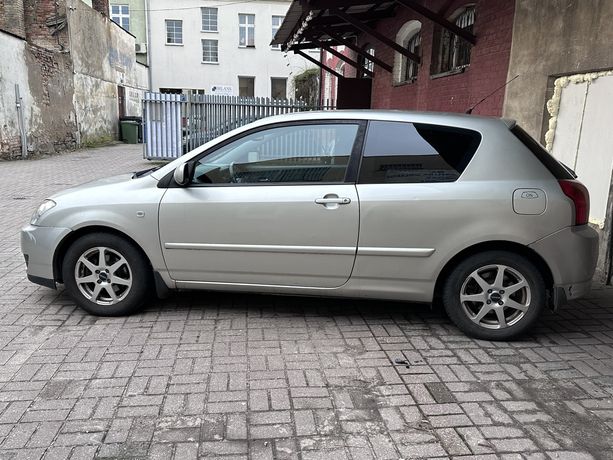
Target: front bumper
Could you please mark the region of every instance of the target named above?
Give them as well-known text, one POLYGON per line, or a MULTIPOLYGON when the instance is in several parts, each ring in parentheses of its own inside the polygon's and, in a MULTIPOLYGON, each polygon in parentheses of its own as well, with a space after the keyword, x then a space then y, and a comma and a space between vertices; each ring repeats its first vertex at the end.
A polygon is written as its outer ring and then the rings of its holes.
POLYGON ((599 244, 598 233, 587 225, 574 227, 568 227, 552 234, 530 245, 545 261, 550 268, 553 278, 553 300, 554 308, 568 301, 583 297, 590 292, 591 281, 594 274, 598 258, 598 250, 599 244))
POLYGON ((29 225, 22 229, 21 234, 21 250, 26 260, 28 279, 33 282, 45 286, 55 288, 54 259, 54 255, 58 246, 65 236, 69 234, 71 230, 66 228, 46 227, 41 227, 29 225))

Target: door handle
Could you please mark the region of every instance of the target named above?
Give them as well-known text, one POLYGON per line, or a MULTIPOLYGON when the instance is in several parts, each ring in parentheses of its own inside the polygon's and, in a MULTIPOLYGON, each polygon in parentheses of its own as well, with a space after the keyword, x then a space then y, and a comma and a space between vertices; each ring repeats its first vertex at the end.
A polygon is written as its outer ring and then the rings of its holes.
POLYGON ((315 203, 323 205, 332 204, 345 205, 351 203, 351 199, 347 197, 337 197, 333 198, 320 198, 315 200, 315 203))

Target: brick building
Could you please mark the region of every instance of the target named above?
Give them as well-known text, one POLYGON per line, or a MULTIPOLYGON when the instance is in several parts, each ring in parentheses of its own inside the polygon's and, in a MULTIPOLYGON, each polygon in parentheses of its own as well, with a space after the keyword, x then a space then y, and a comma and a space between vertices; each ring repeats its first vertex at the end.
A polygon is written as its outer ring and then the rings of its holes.
POLYGON ((148 87, 146 68, 136 63, 133 37, 108 19, 108 0, 0 0, 0 118, 0 157, 24 156, 28 153, 49 153, 118 138, 118 118, 121 113, 137 115, 140 110, 140 93, 148 87))

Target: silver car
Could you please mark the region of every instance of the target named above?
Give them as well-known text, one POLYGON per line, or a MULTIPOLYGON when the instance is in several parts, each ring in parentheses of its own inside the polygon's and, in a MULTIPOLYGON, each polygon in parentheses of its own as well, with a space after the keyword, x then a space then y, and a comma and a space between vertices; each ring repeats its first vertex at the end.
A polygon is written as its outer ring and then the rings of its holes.
POLYGON ((597 261, 598 241, 596 232, 587 225, 590 200, 586 189, 567 168, 558 162, 511 120, 448 114, 370 111, 306 112, 267 118, 230 132, 158 169, 109 178, 66 190, 44 201, 21 233, 29 280, 53 288, 61 282, 77 304, 92 314, 108 316, 125 315, 136 311, 154 289, 160 297, 175 289, 229 290, 301 295, 390 299, 415 302, 441 302, 452 321, 467 334, 487 340, 507 339, 525 332, 544 310, 587 294, 597 261))

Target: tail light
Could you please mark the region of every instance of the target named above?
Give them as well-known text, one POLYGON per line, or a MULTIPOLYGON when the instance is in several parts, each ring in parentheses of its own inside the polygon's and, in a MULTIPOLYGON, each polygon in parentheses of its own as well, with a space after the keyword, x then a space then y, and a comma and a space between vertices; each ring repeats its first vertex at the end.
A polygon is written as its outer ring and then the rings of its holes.
POLYGON ((580 182, 576 180, 558 180, 559 183, 563 192, 567 196, 573 201, 575 209, 575 225, 583 225, 588 223, 590 203, 589 193, 586 187, 580 182))

